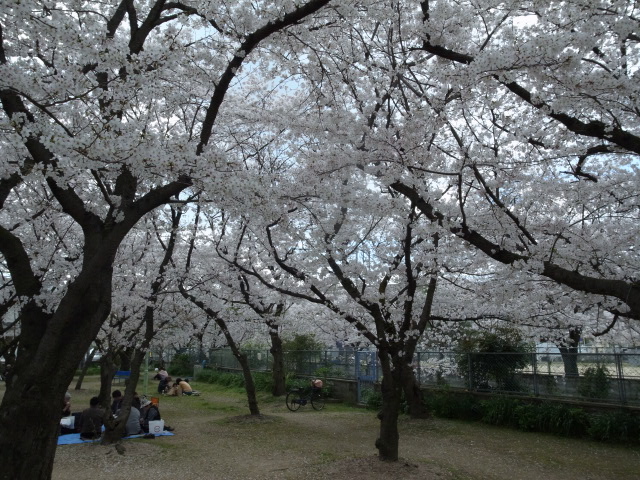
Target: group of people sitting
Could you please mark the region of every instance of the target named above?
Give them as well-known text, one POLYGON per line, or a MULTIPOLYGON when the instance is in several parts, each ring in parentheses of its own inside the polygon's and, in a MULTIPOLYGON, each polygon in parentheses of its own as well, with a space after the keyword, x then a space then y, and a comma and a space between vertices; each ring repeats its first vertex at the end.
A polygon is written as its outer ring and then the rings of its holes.
MULTIPOLYGON (((125 436, 149 433, 149 421, 161 420, 161 417, 158 406, 145 398, 141 400, 135 391, 134 396, 125 428, 125 436)), ((111 407, 112 414, 116 419, 120 414, 122 403, 124 398, 119 390, 115 390, 112 394, 113 400, 111 407)), ((163 430, 170 431, 174 431, 172 427, 165 425, 163 430)))
MULTIPOLYGON (((102 429, 105 417, 105 411, 100 405, 99 397, 91 397, 89 407, 80 413, 71 414, 70 393, 66 393, 61 416, 74 416, 73 427, 61 426, 60 434, 79 433, 82 440, 90 440, 98 438, 102 435, 102 429)), ((149 422, 162 419, 157 405, 145 398, 141 399, 135 391, 130 411, 126 421, 124 436, 135 435, 149 433, 149 422)), ((120 390, 115 390, 112 394, 111 415, 117 419, 120 414, 124 398, 120 390)), ((163 430, 174 431, 172 427, 165 425, 163 430)))
POLYGON ((157 390, 159 394, 170 396, 193 395, 199 395, 199 392, 195 391, 190 385, 187 379, 177 378, 172 384, 172 378, 164 368, 157 371, 157 372, 153 379, 159 380, 158 388, 157 390))

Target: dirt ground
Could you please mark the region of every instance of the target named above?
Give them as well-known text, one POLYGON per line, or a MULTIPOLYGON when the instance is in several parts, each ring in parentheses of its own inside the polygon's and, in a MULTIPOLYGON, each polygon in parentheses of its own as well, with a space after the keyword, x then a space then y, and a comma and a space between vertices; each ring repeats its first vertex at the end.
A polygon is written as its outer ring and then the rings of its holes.
MULTIPOLYGON (((246 400, 241 394, 205 384, 195 384, 202 393, 200 397, 160 398, 160 409, 167 424, 174 427, 176 435, 146 440, 141 439, 123 440, 124 454, 119 454, 114 447, 95 444, 58 446, 52 478, 59 480, 109 479, 138 477, 160 480, 182 478, 218 479, 327 479, 342 480, 410 479, 583 480, 640 479, 640 452, 633 448, 510 430, 479 424, 438 419, 416 420, 400 418, 400 462, 384 463, 376 459, 375 441, 378 425, 373 412, 328 403, 324 411, 317 412, 307 405, 295 413, 287 410, 283 399, 274 400, 265 395, 261 403, 262 418, 247 418, 246 400)), ((80 410, 98 390, 97 379, 91 379, 80 392, 71 390, 73 411, 80 410)))

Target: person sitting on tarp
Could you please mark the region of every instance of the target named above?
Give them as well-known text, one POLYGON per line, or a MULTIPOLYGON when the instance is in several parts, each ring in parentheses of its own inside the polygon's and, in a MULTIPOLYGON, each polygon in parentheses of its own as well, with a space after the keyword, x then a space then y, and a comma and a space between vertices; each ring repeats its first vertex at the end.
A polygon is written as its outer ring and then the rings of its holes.
POLYGON ((65 394, 63 404, 62 413, 62 417, 70 416, 71 414, 71 406, 70 402, 71 396, 68 390, 65 394))
POLYGON ((59 435, 63 435, 75 433, 77 432, 77 425, 78 417, 82 414, 78 413, 72 414, 71 411, 71 403, 70 405, 71 396, 69 392, 66 392, 64 398, 62 410, 62 417, 68 417, 73 416, 74 418, 72 423, 63 424, 62 422, 59 431, 59 435))
POLYGON ((119 390, 114 390, 112 393, 112 397, 113 401, 111 405, 111 411, 114 416, 117 416, 121 408, 124 398, 121 391, 119 390))
POLYGON ((171 387, 170 384, 171 380, 172 380, 170 376, 166 376, 168 377, 161 378, 159 382, 157 390, 159 394, 165 394, 169 391, 171 387))
POLYGON ((140 423, 140 412, 135 406, 131 406, 130 412, 126 423, 124 436, 136 435, 143 433, 140 423))
POLYGON ((182 395, 192 395, 193 391, 192 387, 191 387, 187 381, 180 378, 179 377, 176 381, 178 384, 180 388, 182 395))
POLYGON ((92 397, 90 400, 90 407, 84 410, 83 411, 79 418, 79 424, 80 438, 84 440, 89 440, 98 438, 101 436, 104 414, 104 410, 99 407, 100 402, 98 397, 92 397))
MULTIPOLYGON (((142 428, 145 433, 149 433, 149 422, 152 421, 161 420, 161 417, 158 406, 149 400, 146 399, 142 401, 140 413, 140 421, 142 428)), ((169 431, 173 431, 173 428, 165 425, 163 430, 169 431)))

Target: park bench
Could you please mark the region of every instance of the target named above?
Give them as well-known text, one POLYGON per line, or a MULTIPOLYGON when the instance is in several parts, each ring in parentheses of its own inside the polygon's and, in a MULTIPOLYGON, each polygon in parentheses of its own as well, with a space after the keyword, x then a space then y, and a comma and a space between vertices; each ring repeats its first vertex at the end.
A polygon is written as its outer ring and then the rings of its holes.
POLYGON ((112 383, 116 381, 117 380, 119 385, 124 379, 126 381, 129 377, 130 379, 131 372, 132 371, 117 371, 114 376, 113 378, 113 382, 112 383))

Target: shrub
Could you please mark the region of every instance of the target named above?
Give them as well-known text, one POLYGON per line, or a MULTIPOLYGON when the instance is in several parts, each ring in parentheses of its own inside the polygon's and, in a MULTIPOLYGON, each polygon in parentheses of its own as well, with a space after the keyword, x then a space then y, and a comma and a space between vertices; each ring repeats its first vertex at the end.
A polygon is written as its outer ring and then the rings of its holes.
POLYGON ((597 364, 596 367, 590 367, 586 369, 581 379, 578 387, 578 391, 584 398, 603 399, 608 398, 609 394, 611 381, 609 377, 609 372, 605 365, 597 364))
POLYGON ((546 402, 538 404, 503 396, 490 398, 479 403, 471 396, 454 395, 446 391, 429 395, 426 402, 434 416, 472 420, 481 418, 483 422, 495 425, 510 426, 526 431, 536 431, 566 436, 577 437, 587 436, 600 441, 616 441, 640 443, 640 417, 624 412, 589 414, 582 409, 551 402, 546 402))
POLYGON ((328 377, 333 377, 335 378, 344 377, 345 375, 344 369, 338 367, 332 366, 319 367, 315 372, 315 376, 325 379, 328 377))
POLYGON ((171 375, 175 377, 180 376, 187 376, 193 374, 193 366, 190 355, 184 353, 180 353, 173 356, 170 365, 170 369, 171 375))
POLYGON ((517 428, 526 431, 537 431, 540 427, 540 409, 537 405, 529 404, 520 404, 515 407, 514 412, 514 417, 517 423, 517 428))
POLYGON ((216 383, 220 372, 213 370, 207 369, 203 369, 196 372, 195 380, 206 383, 216 383))
POLYGON ((586 429, 588 424, 588 415, 580 408, 571 408, 563 405, 548 403, 544 403, 538 406, 538 424, 536 430, 544 432, 567 436, 582 436, 586 433, 586 429))
POLYGON ((456 359, 460 374, 471 381, 470 387, 485 390, 493 389, 490 382, 495 382, 495 389, 505 391, 519 391, 523 390, 516 377, 516 370, 524 368, 531 363, 533 346, 524 339, 519 331, 507 328, 500 328, 493 332, 485 332, 471 331, 459 343, 456 349, 456 359))
POLYGON ((478 420, 481 416, 481 410, 479 402, 475 398, 468 395, 456 395, 445 391, 426 395, 425 400, 427 406, 427 410, 436 416, 444 418, 456 418, 470 420, 478 420))
POLYGON ((612 412, 598 415, 592 415, 590 418, 590 424, 588 428, 588 433, 592 438, 602 441, 613 441, 636 442, 640 441, 640 419, 624 412, 612 412))
POLYGON ((500 425, 517 426, 518 424, 516 414, 515 415, 516 409, 521 403, 520 401, 512 398, 500 396, 481 402, 482 414, 482 421, 494 425, 500 425))
POLYGON ((298 388, 302 388, 309 387, 309 380, 295 377, 293 374, 288 373, 285 378, 286 386, 287 391, 298 388))
POLYGON ((377 392, 372 389, 367 389, 362 392, 362 398, 366 405, 367 409, 375 410, 379 410, 382 406, 382 396, 380 392, 377 392))
POLYGON ((273 387, 273 378, 270 373, 262 372, 257 372, 252 375, 253 377, 254 385, 257 391, 271 392, 273 387))

